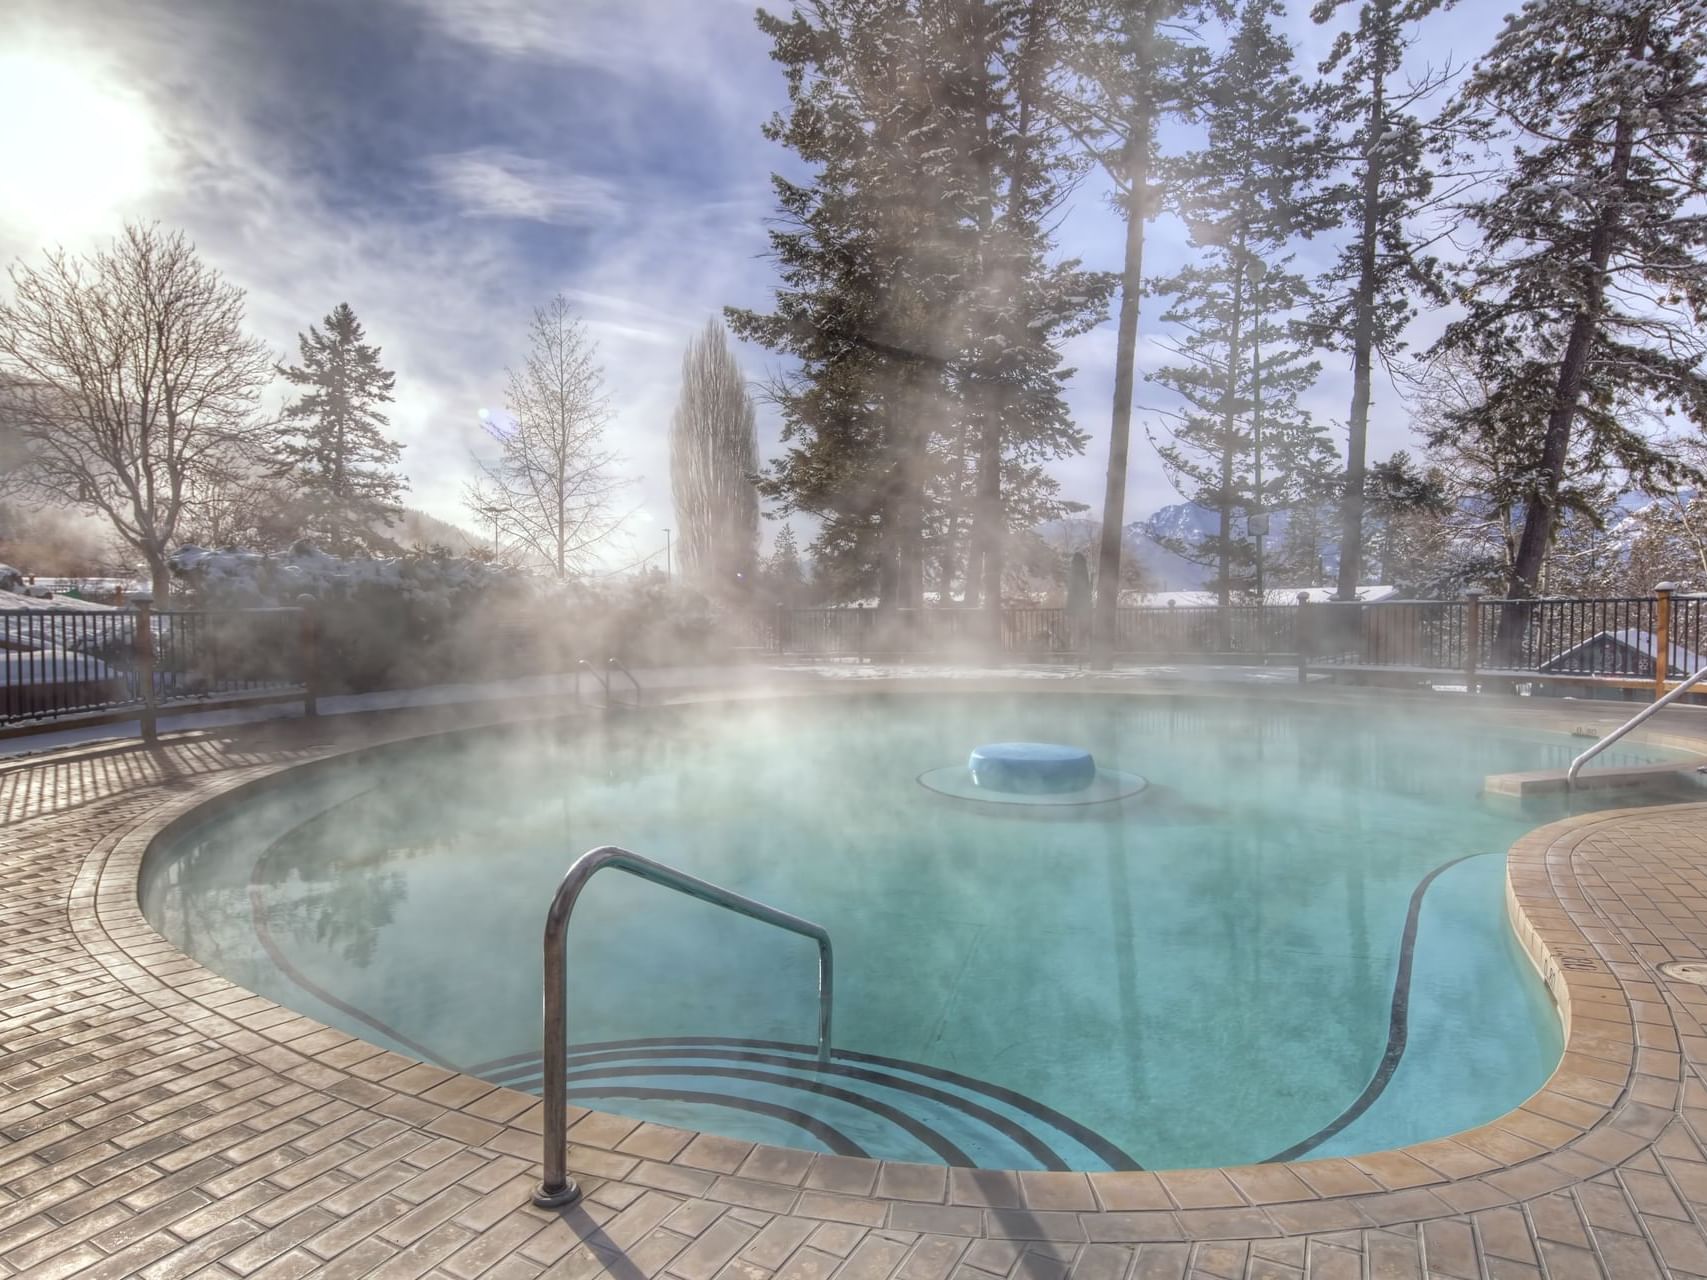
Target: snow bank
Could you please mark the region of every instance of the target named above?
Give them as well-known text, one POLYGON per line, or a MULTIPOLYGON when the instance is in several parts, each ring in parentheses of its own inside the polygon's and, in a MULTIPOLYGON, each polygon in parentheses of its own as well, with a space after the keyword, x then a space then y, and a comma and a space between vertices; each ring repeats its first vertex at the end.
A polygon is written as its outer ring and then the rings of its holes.
POLYGON ((238 550, 210 551, 190 544, 179 549, 167 561, 174 575, 204 604, 237 607, 298 604, 304 595, 317 599, 346 598, 356 594, 395 593, 404 599, 461 596, 501 587, 512 588, 527 580, 520 574, 482 561, 435 555, 346 559, 322 551, 304 540, 280 555, 238 550))

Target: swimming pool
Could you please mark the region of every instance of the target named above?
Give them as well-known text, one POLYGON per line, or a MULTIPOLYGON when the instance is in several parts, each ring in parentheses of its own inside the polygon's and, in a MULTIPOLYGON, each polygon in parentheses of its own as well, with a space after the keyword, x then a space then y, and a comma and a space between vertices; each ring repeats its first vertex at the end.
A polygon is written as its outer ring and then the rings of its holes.
MULTIPOLYGON (((827 926, 837 948, 835 1055, 829 1072, 813 1071, 816 951, 811 943, 614 873, 592 882, 569 934, 571 1097, 575 1104, 772 1143, 894 1159, 1008 1168, 1186 1167, 1364 1152, 1454 1132, 1507 1112, 1542 1084, 1561 1053, 1559 1019, 1504 919, 1504 850, 1538 819, 1482 802, 1484 774, 1563 765, 1581 745, 1569 738, 1411 713, 1405 719, 1271 700, 911 693, 686 705, 636 715, 454 736, 291 779, 160 843, 143 866, 141 906, 163 935, 231 981, 373 1042, 519 1088, 539 1088, 540 926, 554 887, 575 855, 616 843, 827 926), (950 800, 917 782, 983 741, 1072 741, 1150 784, 1127 803, 1044 820, 950 800)), ((1608 763, 1660 759, 1639 746, 1608 763)))

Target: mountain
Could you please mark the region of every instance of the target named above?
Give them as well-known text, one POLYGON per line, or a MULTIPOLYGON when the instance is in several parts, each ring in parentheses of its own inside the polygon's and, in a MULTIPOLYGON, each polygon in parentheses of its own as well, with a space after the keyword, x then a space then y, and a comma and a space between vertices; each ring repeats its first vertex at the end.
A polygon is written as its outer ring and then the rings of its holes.
POLYGON ((438 518, 420 510, 405 507, 398 521, 379 531, 405 549, 442 545, 455 555, 464 555, 469 551, 489 545, 485 540, 455 524, 438 518))
MULTIPOLYGON (((1162 544, 1162 538, 1194 544, 1217 531, 1219 517, 1217 512, 1186 501, 1165 506, 1148 516, 1126 524, 1123 533, 1123 555, 1139 567, 1147 590, 1202 590, 1212 574, 1210 568, 1182 557, 1162 544)), ((1041 524, 1036 530, 1046 543, 1064 553, 1082 549, 1093 559, 1099 524, 1086 518, 1066 518, 1041 524)), ((1285 510, 1271 513, 1267 546, 1274 551, 1285 533, 1289 516, 1285 510)), ((1325 548, 1324 570, 1330 578, 1338 571, 1337 547, 1325 548)))
MULTIPOLYGON (((1207 579, 1207 570, 1167 550, 1150 535, 1152 519, 1133 521, 1124 527, 1122 539, 1123 558, 1137 565, 1146 585, 1158 589, 1196 589, 1207 579)), ((1067 517, 1039 524, 1036 532, 1048 545, 1062 552, 1084 551, 1094 565, 1100 522, 1080 517, 1067 517)), ((1201 510, 1190 504, 1176 504, 1157 513, 1157 518, 1168 512, 1164 528, 1170 530, 1194 518, 1188 513, 1201 510)), ((1203 513, 1212 521, 1213 513, 1203 513)))

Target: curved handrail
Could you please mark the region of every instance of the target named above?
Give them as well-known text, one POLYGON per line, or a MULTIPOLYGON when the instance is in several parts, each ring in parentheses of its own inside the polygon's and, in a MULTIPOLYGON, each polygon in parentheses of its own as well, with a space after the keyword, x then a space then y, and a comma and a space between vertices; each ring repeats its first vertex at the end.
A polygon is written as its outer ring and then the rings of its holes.
POLYGON ((576 679, 575 691, 577 703, 580 699, 580 677, 583 670, 587 671, 598 685, 603 689, 606 705, 609 705, 610 694, 608 674, 602 673, 586 659, 582 658, 577 660, 575 675, 576 679))
POLYGON ((543 1082, 544 1098, 542 1180, 532 1199, 541 1207, 555 1207, 575 1202, 581 1192, 566 1170, 567 1112, 566 929, 579 896, 593 875, 607 866, 817 941, 819 956, 818 1063, 827 1066, 830 1052, 833 993, 833 955, 829 933, 821 926, 616 846, 601 846, 582 855, 569 869, 554 896, 547 914, 544 935, 543 1082))
POLYGON ((639 706, 643 696, 642 688, 638 680, 626 666, 613 656, 606 659, 607 672, 607 702, 609 698, 609 681, 608 672, 613 670, 619 672, 628 679, 635 690, 635 705, 639 706))
POLYGON ((1579 772, 1585 764, 1707 677, 1707 666, 1704 666, 1667 693, 1647 706, 1613 731, 1603 737, 1573 760, 1567 771, 1567 790, 1574 788, 1579 772))

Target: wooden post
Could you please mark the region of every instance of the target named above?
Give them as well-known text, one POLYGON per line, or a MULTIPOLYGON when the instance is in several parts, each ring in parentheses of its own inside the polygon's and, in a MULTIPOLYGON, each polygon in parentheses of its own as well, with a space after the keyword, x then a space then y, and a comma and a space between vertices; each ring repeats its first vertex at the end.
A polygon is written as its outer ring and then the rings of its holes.
POLYGON ((140 718, 142 740, 153 744, 157 739, 157 710, 154 683, 154 650, 152 628, 152 606, 150 597, 139 597, 137 601, 135 632, 133 637, 135 665, 142 702, 140 718))
POLYGON ((320 680, 319 661, 319 641, 320 623, 317 600, 312 596, 304 595, 299 597, 300 617, 300 654, 304 688, 304 717, 316 717, 318 713, 318 697, 320 680))
POLYGON ((1297 650, 1297 670, 1299 683, 1304 684, 1307 680, 1307 667, 1311 638, 1310 632, 1312 615, 1309 609, 1310 598, 1307 592, 1300 591, 1297 595, 1297 605, 1298 611, 1295 629, 1295 642, 1297 650))
POLYGON ((1672 582, 1663 582, 1656 585, 1655 651, 1653 663, 1654 697, 1657 701, 1666 694, 1669 670, 1670 630, 1672 597, 1676 587, 1672 582))
POLYGON ((1481 639, 1481 592, 1477 590, 1467 591, 1466 648, 1464 663, 1468 694, 1479 693, 1477 677, 1481 639))

